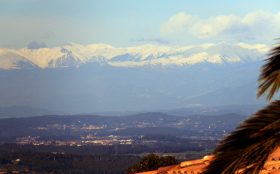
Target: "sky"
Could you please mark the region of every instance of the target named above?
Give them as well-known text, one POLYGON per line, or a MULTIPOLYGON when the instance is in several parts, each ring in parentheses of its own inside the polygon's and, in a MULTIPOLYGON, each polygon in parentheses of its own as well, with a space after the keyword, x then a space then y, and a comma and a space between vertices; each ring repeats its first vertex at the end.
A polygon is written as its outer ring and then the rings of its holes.
POLYGON ((0 47, 7 47, 12 48, 25 47, 30 43, 36 41, 42 45, 52 47, 71 42, 83 44, 104 43, 122 47, 133 45, 146 44, 157 44, 180 45, 219 42, 237 42, 271 44, 280 34, 280 12, 279 8, 280 4, 280 0, 171 0, 84 0, 80 1, 74 0, 0 0, 0 47))

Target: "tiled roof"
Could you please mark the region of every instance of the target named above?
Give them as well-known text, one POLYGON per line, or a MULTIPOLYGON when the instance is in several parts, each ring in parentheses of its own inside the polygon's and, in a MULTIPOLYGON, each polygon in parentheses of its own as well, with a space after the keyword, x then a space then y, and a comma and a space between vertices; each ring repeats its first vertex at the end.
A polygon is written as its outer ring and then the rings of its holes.
POLYGON ((145 172, 139 173, 137 174, 198 174, 202 172, 203 170, 209 163, 213 157, 214 156, 205 156, 204 158, 195 160, 185 161, 180 163, 180 164, 172 166, 162 167, 157 170, 145 172))
MULTIPOLYGON (((211 155, 209 156, 205 156, 204 158, 195 160, 185 161, 177 165, 162 167, 157 170, 139 173, 136 174, 199 174, 203 172, 203 171, 215 156, 211 155)), ((280 174, 280 147, 279 147, 269 156, 260 173, 261 174, 280 174)), ((242 174, 242 170, 235 172, 238 174, 242 174)))

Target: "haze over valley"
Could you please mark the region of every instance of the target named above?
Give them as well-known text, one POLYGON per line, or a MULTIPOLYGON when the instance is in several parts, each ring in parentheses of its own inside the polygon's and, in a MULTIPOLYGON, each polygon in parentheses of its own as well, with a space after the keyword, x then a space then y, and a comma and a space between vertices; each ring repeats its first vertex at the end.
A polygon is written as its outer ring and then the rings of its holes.
POLYGON ((146 111, 156 111, 164 109, 173 109, 198 106, 245 105, 258 105, 264 102, 257 101, 255 95, 257 85, 256 81, 259 70, 269 46, 260 44, 252 45, 243 43, 233 44, 219 43, 177 47, 154 45, 148 45, 120 48, 102 44, 82 45, 72 43, 52 48, 36 48, 8 49, 2 48, 0 54, 0 81, 5 82, 0 85, 1 96, 0 107, 26 107, 45 110, 41 115, 52 113, 66 113, 70 114, 107 112, 146 111))

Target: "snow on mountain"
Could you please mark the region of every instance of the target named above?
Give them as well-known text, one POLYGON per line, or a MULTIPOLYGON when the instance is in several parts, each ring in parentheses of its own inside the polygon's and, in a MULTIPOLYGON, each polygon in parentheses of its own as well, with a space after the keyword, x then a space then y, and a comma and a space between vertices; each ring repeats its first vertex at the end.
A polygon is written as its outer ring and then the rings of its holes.
POLYGON ((21 55, 21 54, 14 50, 6 49, 0 49, 0 69, 7 69, 5 70, 13 69, 19 69, 34 68, 38 66, 32 62, 25 57, 21 55))
POLYGON ((118 67, 130 67, 153 66, 164 66, 173 65, 180 66, 197 64, 202 63, 220 64, 227 63, 236 63, 262 60, 268 50, 268 46, 259 44, 253 45, 243 43, 233 44, 222 43, 216 44, 206 44, 177 47, 153 45, 143 45, 131 47, 123 47, 125 48, 114 47, 110 45, 102 44, 80 45, 81 44, 69 43, 71 44, 66 44, 59 47, 50 48, 30 49, 26 48, 18 49, 6 49, 4 48, 0 49, 0 69, 19 69, 25 67, 55 68, 62 67, 77 67, 92 62, 106 62, 108 65, 118 67))
POLYGON ((179 47, 152 45, 143 45, 123 48, 102 44, 82 45, 71 43, 57 47, 33 49, 24 48, 18 49, 0 49, 0 93, 0 105, 6 106, 21 105, 42 108, 46 107, 51 110, 60 110, 75 113, 81 113, 101 111, 152 110, 164 108, 174 108, 198 105, 212 106, 217 105, 232 105, 253 104, 258 103, 255 96, 259 71, 268 48, 264 45, 251 45, 242 43, 234 44, 221 43, 217 44, 190 45, 179 47), (1 70, 26 69, 31 69, 23 73, 1 70), (58 70, 54 69, 49 70, 46 68, 57 68, 64 67, 58 70), (33 70, 35 68, 41 68, 47 70, 33 70), (144 67, 142 68, 130 68, 132 67, 144 67))

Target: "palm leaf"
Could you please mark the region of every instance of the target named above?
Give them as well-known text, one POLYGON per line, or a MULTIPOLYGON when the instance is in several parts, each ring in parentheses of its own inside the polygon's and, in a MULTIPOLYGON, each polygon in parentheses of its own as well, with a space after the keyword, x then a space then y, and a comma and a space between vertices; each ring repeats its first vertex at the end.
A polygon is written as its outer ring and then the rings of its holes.
POLYGON ((248 119, 242 124, 233 132, 220 143, 214 152, 215 158, 206 169, 203 174, 235 174, 238 170, 244 169, 244 174, 258 174, 262 168, 268 156, 280 143, 280 116, 280 101, 275 101, 265 108, 255 113, 252 117, 248 119))
POLYGON ((267 92, 267 100, 271 100, 274 94, 279 90, 280 84, 280 45, 278 46, 277 46, 273 49, 270 52, 267 59, 266 58, 266 63, 262 68, 261 73, 259 77, 258 98, 259 97, 263 95, 267 92))

